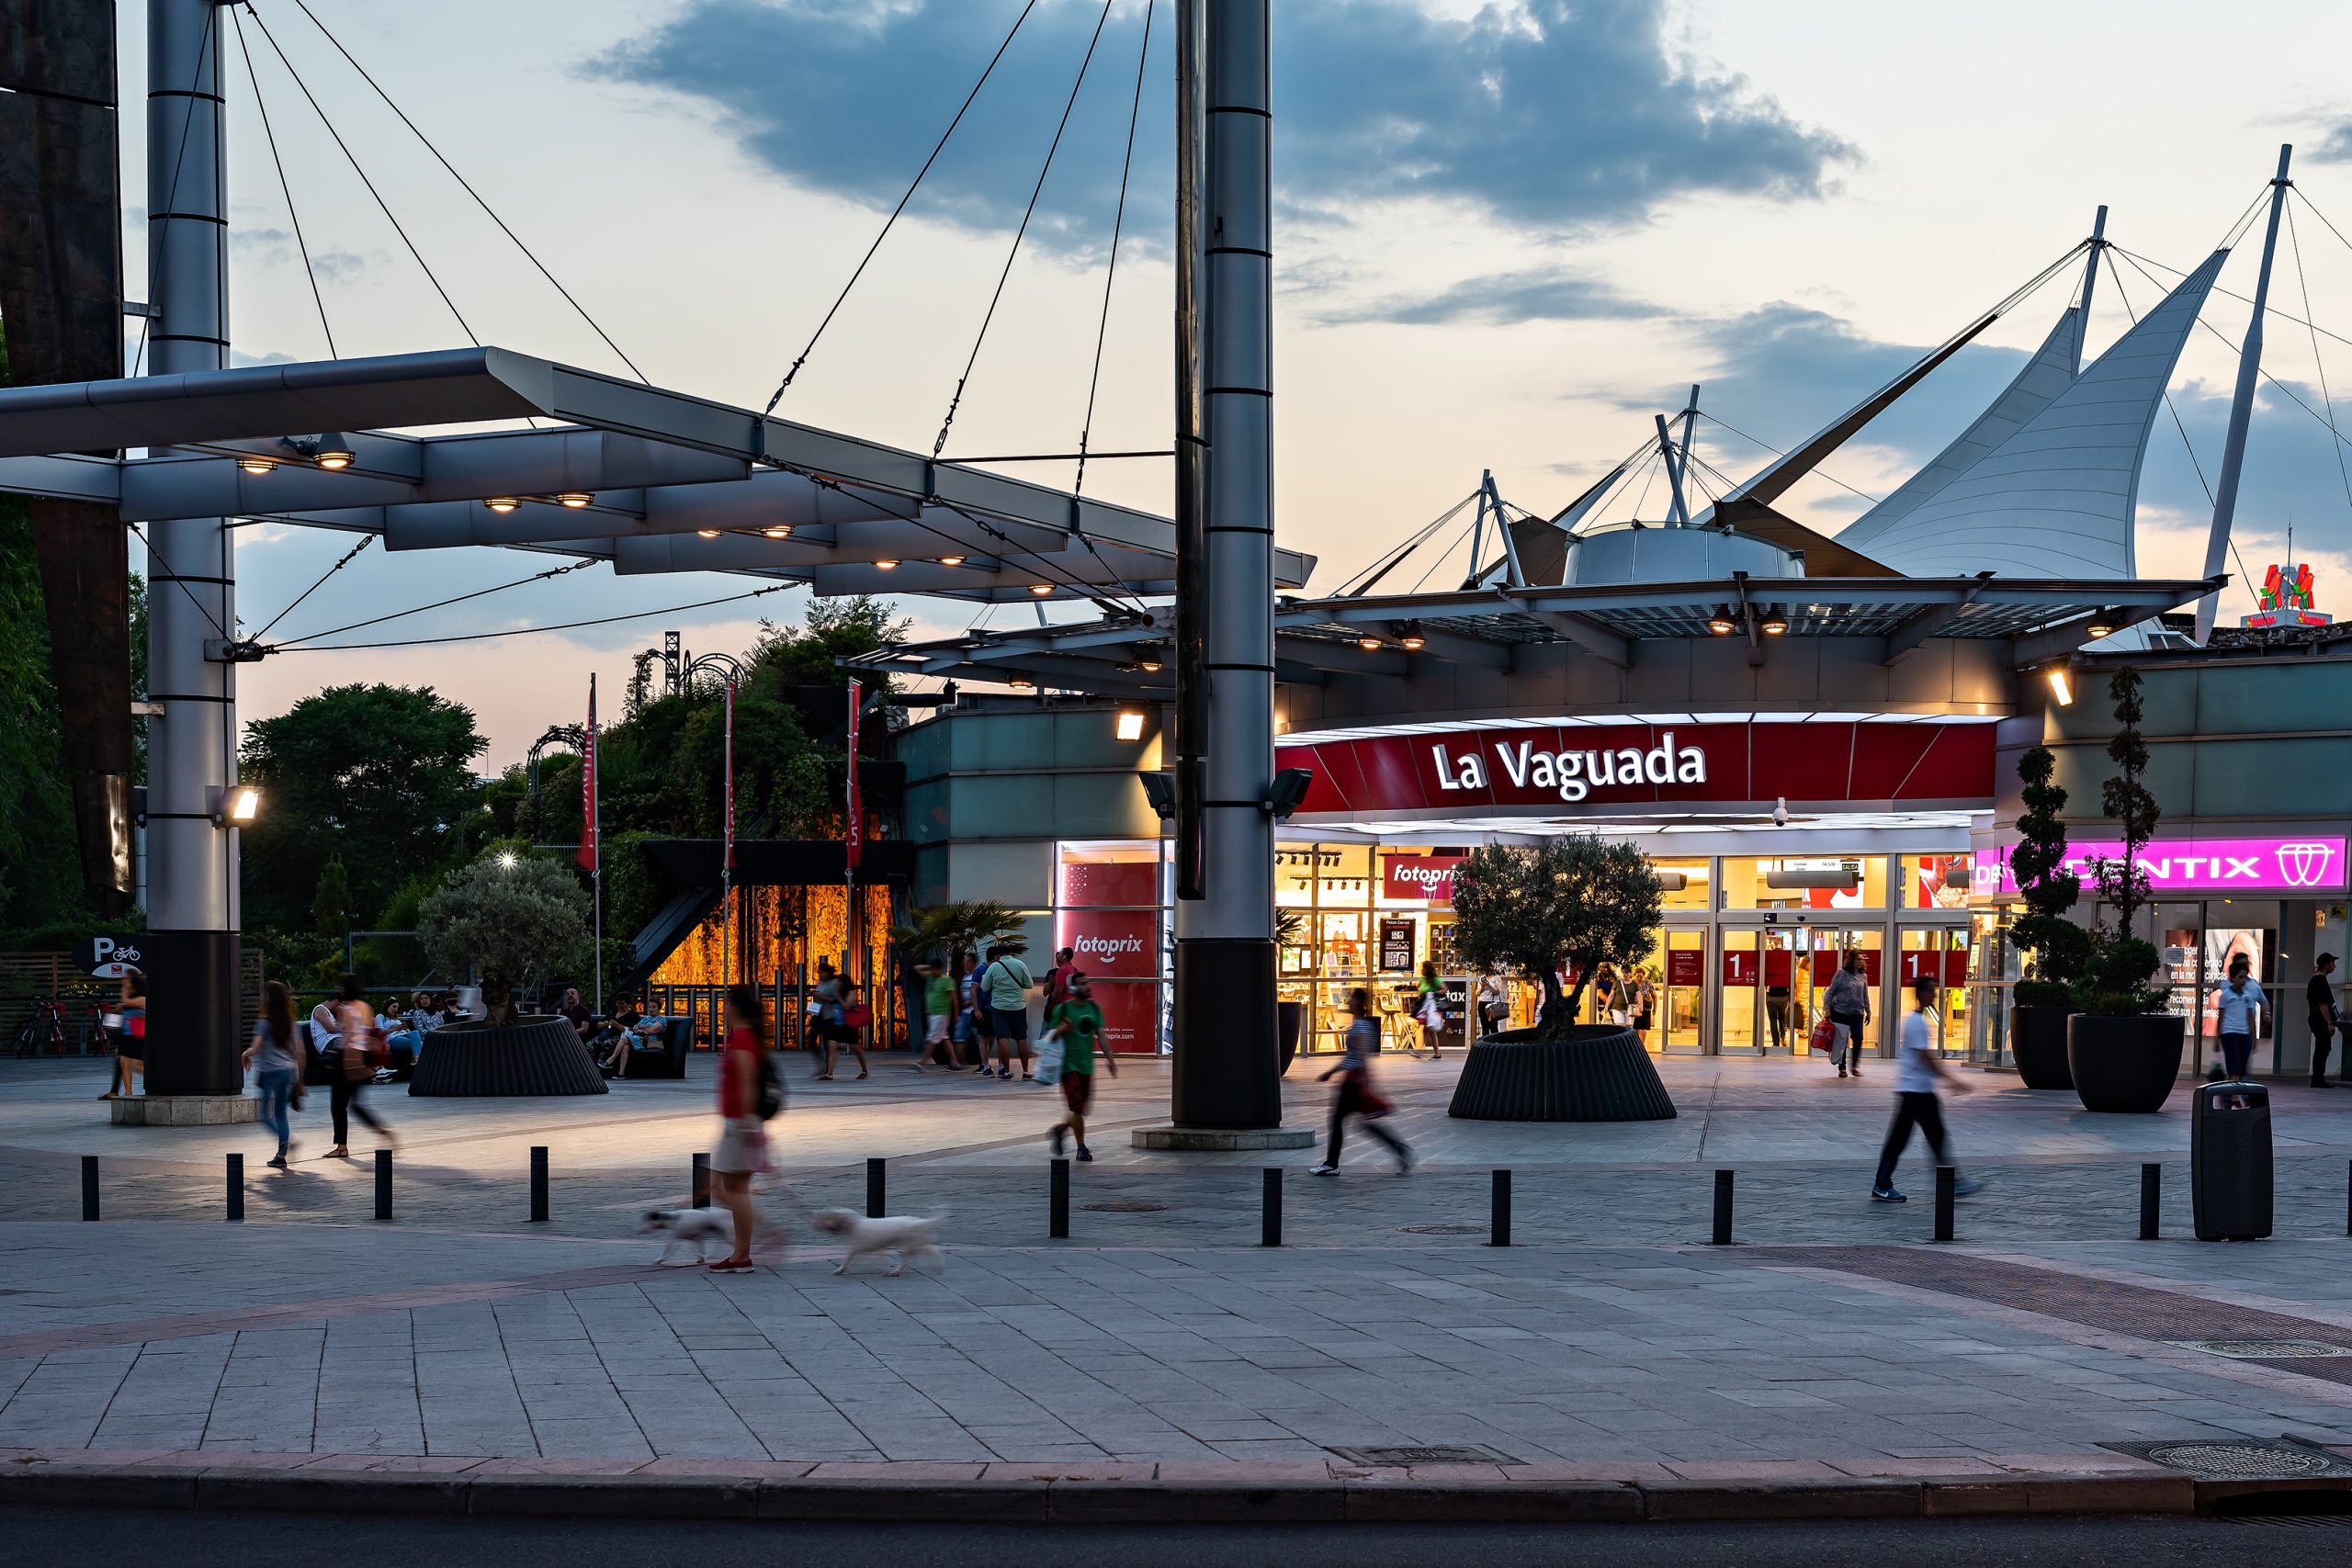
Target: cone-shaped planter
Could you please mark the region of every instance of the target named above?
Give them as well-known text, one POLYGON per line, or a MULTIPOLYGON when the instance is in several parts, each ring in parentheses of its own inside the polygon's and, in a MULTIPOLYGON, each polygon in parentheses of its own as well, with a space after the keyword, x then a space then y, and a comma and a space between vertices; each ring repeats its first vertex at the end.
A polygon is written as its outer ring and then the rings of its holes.
POLYGON ((510 1027, 468 1022, 446 1025, 426 1034, 408 1091, 416 1097, 514 1097, 606 1094, 611 1091, 573 1025, 560 1016, 525 1017, 510 1027))
POLYGON ((1469 1120, 1600 1122, 1673 1119, 1678 1113, 1647 1053, 1631 1029, 1612 1024, 1577 1026, 1566 1041, 1538 1041, 1532 1031, 1510 1031, 1485 1036, 1470 1048, 1450 1107, 1450 1115, 1469 1120))

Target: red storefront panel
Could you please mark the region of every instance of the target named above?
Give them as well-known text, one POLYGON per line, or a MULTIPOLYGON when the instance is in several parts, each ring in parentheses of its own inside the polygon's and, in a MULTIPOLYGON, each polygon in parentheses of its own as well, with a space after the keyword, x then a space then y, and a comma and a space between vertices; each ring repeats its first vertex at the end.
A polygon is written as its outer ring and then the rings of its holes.
POLYGON ((1703 976, 1703 954, 1697 949, 1671 949, 1666 955, 1667 985, 1677 987, 1694 987, 1702 984, 1703 976))
POLYGON ((1062 863, 1060 904, 1091 907, 1158 905, 1159 866, 1155 861, 1074 861, 1062 863))
POLYGON ((1451 905, 1454 873, 1465 856, 1388 855, 1384 860, 1384 897, 1396 900, 1425 899, 1433 904, 1451 905))
POLYGON ((1759 955, 1754 950, 1726 949, 1722 955, 1722 972, 1724 983, 1728 986, 1735 985, 1751 986, 1756 983, 1759 970, 1759 955))
POLYGON ((1159 970, 1158 942, 1159 912, 1153 909, 1065 909, 1057 912, 1055 949, 1074 948, 1076 967, 1091 977, 1106 979, 1158 980, 1159 970))
POLYGON ((1092 997, 1103 1012, 1102 1038, 1110 1050, 1123 1054, 1154 1054, 1158 1048, 1160 987, 1157 983, 1107 982, 1092 987, 1092 997))

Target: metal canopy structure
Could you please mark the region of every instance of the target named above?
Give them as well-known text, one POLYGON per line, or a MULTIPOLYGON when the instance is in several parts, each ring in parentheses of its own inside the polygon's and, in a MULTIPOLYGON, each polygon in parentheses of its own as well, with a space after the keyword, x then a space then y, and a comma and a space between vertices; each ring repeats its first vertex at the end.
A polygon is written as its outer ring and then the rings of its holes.
MULTIPOLYGON (((1419 660, 1510 671, 1518 648, 1563 642, 1607 663, 1625 666, 1643 641, 1710 638, 1727 610, 1739 620, 1743 589, 1759 620, 1768 610, 1786 622, 1785 636, 1877 639, 1891 665, 1936 637, 2003 640, 2019 668, 2067 655, 2091 640, 2093 626, 2120 630, 2188 605, 2213 586, 2199 580, 2081 582, 1980 577, 1757 579, 1655 584, 1530 588, 1282 601, 1276 615, 1276 670, 1283 682, 1319 685, 1329 673, 1408 675, 1419 660)), ((902 645, 850 661, 899 674, 993 682, 1025 681, 1042 687, 1152 700, 1172 691, 1173 663, 1163 654, 1171 631, 1165 614, 902 645)))
MULTIPOLYGON (((820 594, 917 592, 969 600, 1020 600, 1173 592, 1175 525, 1155 514, 699 398, 493 347, 0 389, 0 491, 109 502, 130 522, 201 515, 248 516, 378 535, 394 550, 507 545, 609 561, 624 575, 715 570, 805 583, 820 594), (557 428, 511 428, 531 419, 561 421, 557 428)), ((1314 558, 1276 550, 1277 584, 1303 586, 1314 558)))

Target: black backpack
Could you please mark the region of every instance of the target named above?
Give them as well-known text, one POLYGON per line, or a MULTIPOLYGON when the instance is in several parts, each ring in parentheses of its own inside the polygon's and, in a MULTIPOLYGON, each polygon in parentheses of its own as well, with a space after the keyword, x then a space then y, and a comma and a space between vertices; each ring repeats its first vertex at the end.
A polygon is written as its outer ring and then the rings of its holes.
POLYGON ((763 1122, 772 1120, 779 1114, 785 1104, 784 1083, 773 1051, 763 1050, 758 1056, 759 1066, 756 1109, 759 1118, 763 1122))

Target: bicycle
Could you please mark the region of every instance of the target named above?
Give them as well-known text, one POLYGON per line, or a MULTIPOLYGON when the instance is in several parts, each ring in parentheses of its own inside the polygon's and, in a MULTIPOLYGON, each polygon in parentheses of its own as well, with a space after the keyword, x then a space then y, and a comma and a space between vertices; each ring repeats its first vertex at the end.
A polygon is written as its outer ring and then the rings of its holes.
POLYGON ((34 1012, 17 1030, 14 1043, 14 1055, 19 1059, 37 1056, 45 1043, 53 1055, 65 1056, 68 1039, 62 1010, 54 998, 36 995, 33 999, 34 1012))

